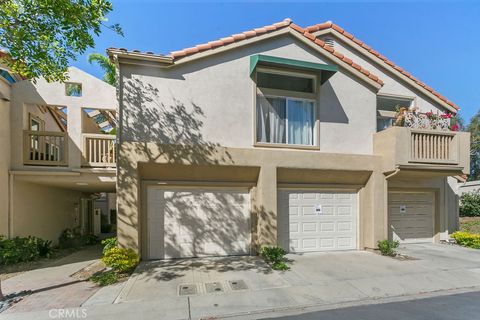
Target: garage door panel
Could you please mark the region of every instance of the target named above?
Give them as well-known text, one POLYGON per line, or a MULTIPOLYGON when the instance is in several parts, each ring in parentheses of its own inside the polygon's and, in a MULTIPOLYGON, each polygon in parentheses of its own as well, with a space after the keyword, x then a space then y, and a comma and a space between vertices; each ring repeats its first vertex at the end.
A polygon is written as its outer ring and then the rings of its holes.
POLYGON ((250 247, 250 199, 248 191, 220 191, 193 189, 170 190, 159 188, 148 188, 148 218, 149 252, 150 258, 177 258, 214 255, 229 255, 248 254, 250 247))
POLYGON ((310 252, 317 251, 350 250, 356 249, 357 245, 356 241, 357 211, 357 197, 356 193, 301 191, 288 191, 279 191, 278 202, 279 242, 283 247, 291 252, 310 252), (293 212, 300 212, 300 214, 290 214, 293 212))
POLYGON ((389 192, 388 209, 391 238, 403 242, 432 242, 434 233, 434 212, 435 196, 433 192, 389 192))

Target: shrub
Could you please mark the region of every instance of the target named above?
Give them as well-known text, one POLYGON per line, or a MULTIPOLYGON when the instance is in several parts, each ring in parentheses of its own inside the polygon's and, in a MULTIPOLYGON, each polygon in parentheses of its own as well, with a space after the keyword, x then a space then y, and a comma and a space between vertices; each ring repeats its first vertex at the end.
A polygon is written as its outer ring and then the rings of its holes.
POLYGON ((459 231, 452 234, 451 237, 456 240, 456 242, 460 245, 467 247, 476 249, 480 249, 480 234, 473 234, 466 232, 461 232, 459 231))
POLYGON ((63 231, 59 237, 58 241, 60 249, 61 248, 68 248, 75 247, 79 246, 79 241, 77 241, 78 235, 71 229, 68 228, 63 231))
POLYGON ((105 286, 113 284, 117 282, 118 282, 118 275, 115 271, 111 270, 109 271, 108 271, 97 273, 91 277, 90 278, 91 281, 99 285, 100 286, 105 286))
POLYGON ((283 248, 274 246, 264 246, 266 247, 262 247, 260 253, 264 260, 271 265, 274 270, 288 270, 289 266, 286 264, 285 259, 286 252, 283 248))
POLYGON ((393 257, 397 255, 397 253, 395 249, 399 247, 399 242, 395 240, 394 241, 386 240, 382 240, 377 242, 378 246, 378 247, 382 255, 386 256, 390 256, 393 257))
POLYGON ((467 192, 469 193, 464 193, 460 198, 460 216, 467 216, 476 217, 480 216, 480 192, 467 192))
POLYGON ((118 244, 117 239, 116 237, 110 237, 112 238, 107 238, 101 241, 101 244, 104 245, 103 252, 104 253, 112 248, 117 247, 118 244))
POLYGON ((139 262, 139 258, 136 252, 131 249, 127 249, 123 248, 113 247, 106 251, 103 256, 102 260, 106 265, 110 267, 115 271, 119 273, 129 272, 133 270, 139 262))
POLYGON ((10 239, 6 239, 3 235, 0 238, 0 264, 5 265, 15 264, 17 263, 37 260, 38 258, 45 257, 47 258, 51 256, 52 250, 51 241, 41 239, 33 236, 23 237, 17 237, 10 239))
POLYGON ((52 243, 52 241, 48 240, 46 240, 38 239, 37 245, 38 251, 40 257, 50 258, 53 252, 52 243))

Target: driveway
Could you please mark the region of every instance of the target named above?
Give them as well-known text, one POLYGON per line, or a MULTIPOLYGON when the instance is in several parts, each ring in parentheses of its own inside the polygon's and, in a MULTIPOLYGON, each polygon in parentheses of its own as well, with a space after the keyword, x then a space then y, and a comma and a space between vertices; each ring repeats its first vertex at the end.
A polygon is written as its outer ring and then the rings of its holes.
POLYGON ((199 318, 217 315, 230 315, 315 306, 361 301, 374 300, 382 298, 414 295, 454 289, 480 287, 480 251, 448 245, 432 244, 402 245, 400 251, 411 259, 399 260, 364 251, 349 252, 319 253, 287 256, 291 261, 291 270, 286 272, 271 271, 259 257, 239 257, 196 259, 151 262, 143 263, 128 282, 117 299, 117 303, 161 303, 162 307, 158 315, 168 319, 185 318, 199 318))

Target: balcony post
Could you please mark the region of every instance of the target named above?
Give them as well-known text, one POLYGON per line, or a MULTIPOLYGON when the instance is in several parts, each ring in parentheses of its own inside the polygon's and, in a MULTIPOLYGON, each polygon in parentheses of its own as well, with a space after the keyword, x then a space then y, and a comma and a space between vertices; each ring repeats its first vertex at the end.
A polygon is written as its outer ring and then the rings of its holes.
POLYGON ((68 136, 68 163, 69 167, 74 168, 81 168, 82 148, 82 112, 81 108, 68 108, 68 122, 67 126, 68 136))

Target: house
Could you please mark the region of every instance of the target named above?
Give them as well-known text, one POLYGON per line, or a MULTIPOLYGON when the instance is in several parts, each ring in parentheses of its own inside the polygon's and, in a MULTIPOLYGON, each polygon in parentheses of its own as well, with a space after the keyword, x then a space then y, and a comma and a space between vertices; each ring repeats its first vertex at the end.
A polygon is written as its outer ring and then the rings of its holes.
MULTIPOLYGON (((17 236, 36 236, 56 243, 61 233, 66 229, 76 229, 83 234, 94 233, 99 230, 100 216, 96 217, 94 209, 95 201, 101 192, 115 192, 116 172, 115 135, 107 134, 116 124, 117 102, 115 88, 75 67, 69 67, 67 83, 49 83, 42 79, 38 79, 34 82, 23 78, 9 70, 6 64, 1 63, 0 71, 0 191, 0 234, 9 238, 17 236)), ((2 58, 8 58, 7 53, 2 53, 2 58)))
POLYGON ((112 48, 106 50, 118 69, 119 129, 117 192, 119 244, 138 250, 143 259, 254 254, 264 245, 279 245, 291 252, 301 252, 374 249, 380 239, 397 239, 403 242, 438 242, 445 239, 457 228, 458 214, 452 189, 453 176, 469 172, 468 133, 449 131, 448 117, 459 109, 456 105, 340 27, 330 22, 303 28, 287 20, 164 55, 112 48), (397 106, 404 107, 405 126, 394 126, 397 106))

